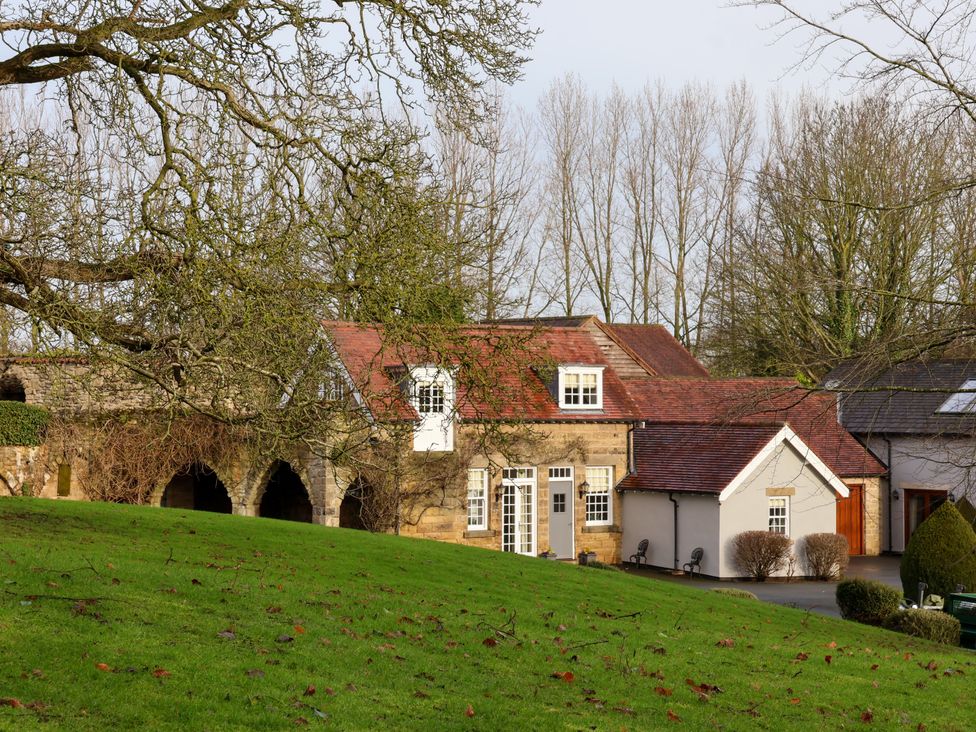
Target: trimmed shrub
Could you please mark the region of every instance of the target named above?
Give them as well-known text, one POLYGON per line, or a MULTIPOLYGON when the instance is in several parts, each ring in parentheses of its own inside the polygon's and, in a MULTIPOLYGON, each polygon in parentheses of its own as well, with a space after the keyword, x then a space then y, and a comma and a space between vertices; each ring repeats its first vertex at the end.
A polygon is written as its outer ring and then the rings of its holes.
POLYGON ((849 563, 849 545, 846 537, 842 535, 833 533, 817 533, 807 535, 804 540, 804 554, 808 575, 819 580, 829 580, 842 577, 849 563))
POLYGON ((840 582, 836 589, 836 600, 843 618, 871 625, 881 625, 892 614, 898 610, 903 599, 900 591, 896 588, 875 580, 851 579, 840 582))
POLYGON ((748 531, 735 535, 732 540, 732 559, 739 570, 758 581, 764 581, 768 577, 785 568, 793 541, 785 535, 766 531, 748 531))
POLYGON ((939 611, 916 609, 903 609, 895 612, 885 620, 884 626, 889 629, 916 637, 950 645, 959 645, 961 629, 960 622, 957 618, 944 612, 939 611))
POLYGON ((928 517, 913 533, 902 557, 900 571, 905 596, 917 600, 918 582, 924 582, 928 585, 926 593, 947 596, 956 590, 957 584, 964 584, 968 589, 976 590, 976 533, 952 503, 947 501, 928 517))
POLYGON ((36 446, 40 444, 49 421, 50 416, 48 412, 42 408, 15 401, 0 401, 0 446, 36 446))
POLYGON ((714 588, 710 591, 732 597, 743 599, 757 600, 759 599, 756 595, 749 591, 736 588, 714 588))

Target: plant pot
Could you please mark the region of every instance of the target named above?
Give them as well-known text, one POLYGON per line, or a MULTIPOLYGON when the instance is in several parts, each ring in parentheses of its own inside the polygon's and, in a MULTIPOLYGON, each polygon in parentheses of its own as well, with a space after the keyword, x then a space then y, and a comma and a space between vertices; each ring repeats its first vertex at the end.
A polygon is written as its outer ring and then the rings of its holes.
POLYGON ((597 560, 597 556, 596 552, 580 552, 578 556, 578 563, 581 565, 586 565, 596 561, 597 560))

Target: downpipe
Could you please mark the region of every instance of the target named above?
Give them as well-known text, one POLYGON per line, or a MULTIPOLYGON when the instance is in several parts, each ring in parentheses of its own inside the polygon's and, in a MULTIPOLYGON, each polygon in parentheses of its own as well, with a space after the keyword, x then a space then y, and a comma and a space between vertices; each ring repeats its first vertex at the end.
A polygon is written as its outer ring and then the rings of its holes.
POLYGON ((679 566, 679 554, 678 549, 679 545, 678 528, 678 520, 679 516, 678 512, 679 506, 678 502, 674 497, 673 493, 669 492, 668 499, 673 503, 673 514, 674 562, 674 570, 677 571, 679 566))

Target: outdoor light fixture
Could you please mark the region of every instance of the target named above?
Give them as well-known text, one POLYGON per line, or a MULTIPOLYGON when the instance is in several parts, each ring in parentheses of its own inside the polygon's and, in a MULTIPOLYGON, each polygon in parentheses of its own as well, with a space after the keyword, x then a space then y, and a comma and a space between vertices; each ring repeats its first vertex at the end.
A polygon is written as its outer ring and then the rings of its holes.
POLYGON ((892 490, 892 496, 893 500, 898 501, 900 498, 900 493, 899 489, 896 488, 892 490))
POLYGON ((500 500, 503 488, 503 485, 500 481, 495 487, 494 497, 496 502, 500 500))
POLYGON ((580 499, 585 498, 589 490, 589 483, 585 480, 579 484, 578 489, 580 499))

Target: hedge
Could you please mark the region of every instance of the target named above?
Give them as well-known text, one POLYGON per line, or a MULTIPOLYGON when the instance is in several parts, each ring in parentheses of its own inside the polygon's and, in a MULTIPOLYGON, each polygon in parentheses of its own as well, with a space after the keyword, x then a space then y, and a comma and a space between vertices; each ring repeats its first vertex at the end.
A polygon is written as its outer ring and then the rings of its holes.
POLYGON ((50 416, 48 412, 42 408, 15 401, 0 401, 0 446, 36 446, 41 444, 50 416))
POLYGON ((917 600, 919 582, 925 582, 927 586, 926 594, 935 594, 945 597, 954 592, 959 584, 965 585, 969 590, 976 590, 976 533, 954 505, 947 501, 928 517, 912 534, 901 561, 900 573, 905 596, 917 600))
POLYGON ((758 600, 758 597, 754 593, 737 588, 714 588, 710 591, 720 594, 737 598, 743 599, 758 600))
POLYGON ((950 645, 959 645, 961 628, 959 620, 953 616, 939 610, 906 609, 897 611, 888 617, 884 624, 886 628, 916 637, 950 645))
POLYGON ((836 600, 843 618, 871 625, 881 625, 891 615, 899 609, 902 599, 902 593, 896 588, 875 580, 852 579, 839 582, 836 591, 836 600))

